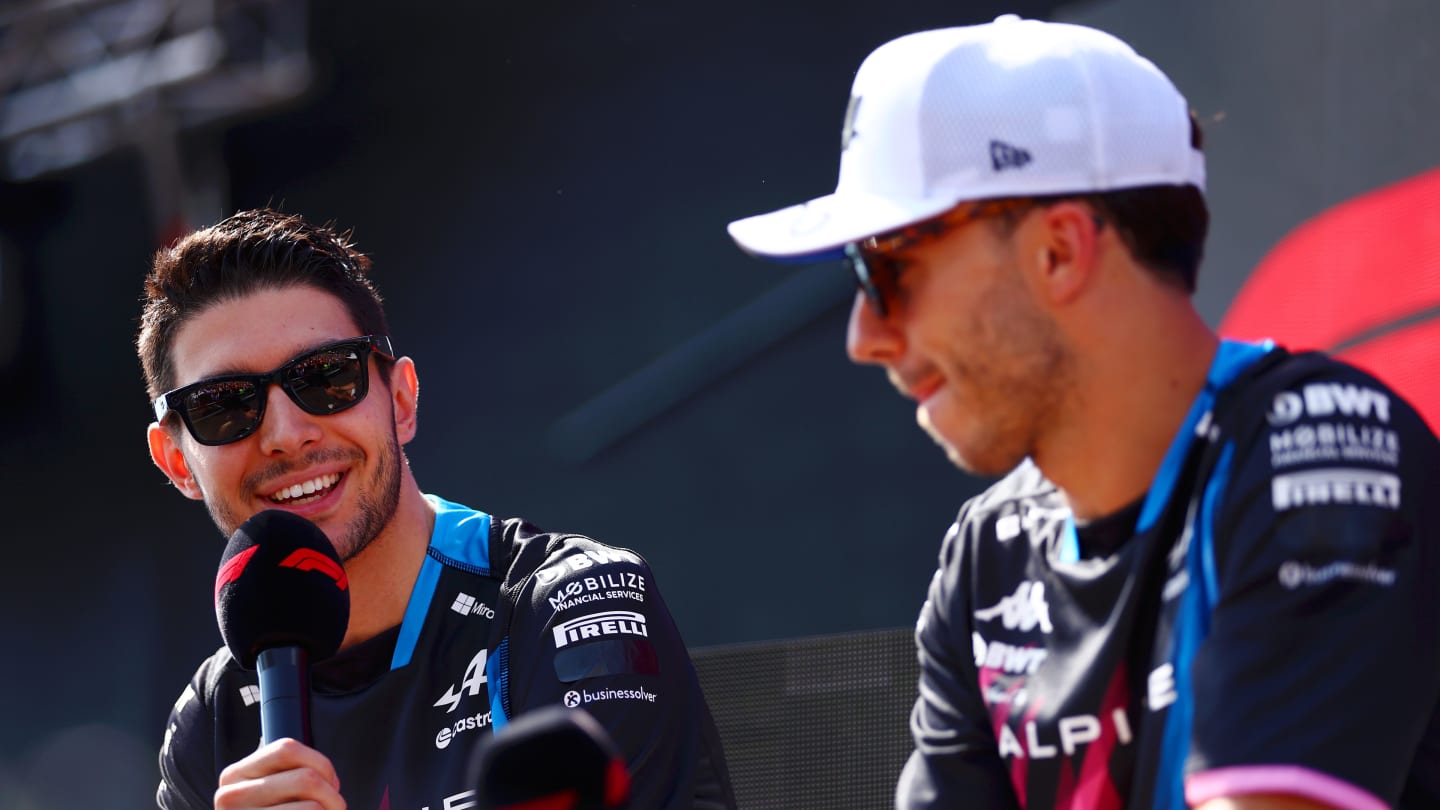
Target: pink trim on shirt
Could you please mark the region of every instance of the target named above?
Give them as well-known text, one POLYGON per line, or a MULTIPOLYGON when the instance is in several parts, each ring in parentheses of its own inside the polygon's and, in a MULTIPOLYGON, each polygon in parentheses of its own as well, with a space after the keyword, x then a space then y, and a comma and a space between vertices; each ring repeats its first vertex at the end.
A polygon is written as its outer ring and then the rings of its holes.
POLYGON ((1388 805, 1372 793, 1329 775, 1300 766, 1290 765, 1265 765, 1221 768, 1190 775, 1185 781, 1185 797, 1188 804, 1195 806, 1215 798, 1260 793, 1279 793, 1295 795, 1328 803, 1345 810, 1387 810, 1388 805))

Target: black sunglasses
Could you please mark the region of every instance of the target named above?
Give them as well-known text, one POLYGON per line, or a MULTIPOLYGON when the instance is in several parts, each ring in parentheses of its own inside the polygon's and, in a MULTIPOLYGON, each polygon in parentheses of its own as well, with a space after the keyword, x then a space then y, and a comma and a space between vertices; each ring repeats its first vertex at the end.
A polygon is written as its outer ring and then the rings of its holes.
POLYGON ((879 318, 884 319, 887 315, 886 299, 893 293, 899 276, 903 268, 903 264, 884 254, 873 254, 868 260, 857 243, 849 243, 844 246, 845 257, 860 290, 865 296, 879 318))
POLYGON ((894 295, 900 276, 908 263, 897 255, 959 227, 981 219, 1024 211, 1037 203, 1031 198, 1000 198, 960 205, 930 219, 878 236, 846 244, 844 248, 845 257, 858 285, 879 318, 887 317, 887 299, 894 295))
POLYGON ((368 360, 372 351, 390 359, 395 357, 389 337, 383 336, 363 336, 327 344, 305 352, 268 373, 228 375, 206 379, 177 388, 156 398, 154 408, 157 423, 162 423, 170 412, 178 413, 193 438, 202 445, 215 446, 236 442, 252 434, 260 425, 264 415, 269 385, 278 385, 298 407, 310 414, 323 415, 338 413, 359 404, 368 393, 368 360))

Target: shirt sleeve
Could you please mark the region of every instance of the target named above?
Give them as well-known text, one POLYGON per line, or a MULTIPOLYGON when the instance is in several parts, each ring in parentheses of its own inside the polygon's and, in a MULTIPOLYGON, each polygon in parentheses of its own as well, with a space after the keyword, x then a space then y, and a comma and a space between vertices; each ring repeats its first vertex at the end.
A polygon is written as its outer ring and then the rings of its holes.
POLYGON ((214 792, 219 779, 214 767, 214 733, 213 720, 203 703, 205 671, 203 666, 174 704, 168 719, 159 755, 160 782, 156 794, 157 806, 163 810, 208 810, 213 807, 214 792))
POLYGON ((1440 447, 1416 413, 1372 379, 1342 374, 1279 393, 1257 440, 1235 450, 1233 468, 1216 473, 1229 479, 1214 522, 1214 554, 1209 569, 1217 593, 1207 637, 1197 651, 1192 670, 1195 707, 1185 792, 1190 803, 1226 795, 1271 792, 1298 794, 1344 808, 1381 808, 1397 804, 1424 742, 1440 691, 1440 614, 1440 447))
POLYGON ((934 576, 919 617, 916 634, 920 670, 919 693, 910 721, 915 748, 903 769, 897 788, 896 810, 926 810, 961 806, 987 810, 1019 806, 997 747, 995 735, 979 689, 979 674, 975 665, 964 590, 968 575, 964 552, 963 515, 949 531, 942 546, 939 567, 934 576))
POLYGON ((645 561, 637 554, 572 535, 557 544, 519 592, 508 638, 510 711, 517 716, 530 709, 555 704, 585 710, 599 720, 626 759, 631 777, 631 806, 649 808, 734 807, 727 781, 709 778, 725 765, 717 750, 718 738, 685 645, 645 561))

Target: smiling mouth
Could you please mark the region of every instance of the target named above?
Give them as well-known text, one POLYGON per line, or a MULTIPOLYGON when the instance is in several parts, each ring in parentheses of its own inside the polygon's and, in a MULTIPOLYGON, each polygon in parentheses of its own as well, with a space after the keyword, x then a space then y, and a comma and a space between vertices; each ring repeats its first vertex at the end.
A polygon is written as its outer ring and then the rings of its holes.
POLYGON ((343 476, 339 473, 332 473, 317 477, 299 484, 292 485, 272 493, 269 497, 271 501, 278 504, 295 505, 303 504, 320 497, 338 482, 343 476))

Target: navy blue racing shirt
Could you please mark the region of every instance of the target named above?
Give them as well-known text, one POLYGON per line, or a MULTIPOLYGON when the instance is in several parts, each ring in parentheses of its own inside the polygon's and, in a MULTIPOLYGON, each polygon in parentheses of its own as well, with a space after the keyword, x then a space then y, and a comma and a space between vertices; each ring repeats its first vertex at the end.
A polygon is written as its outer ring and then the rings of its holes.
MULTIPOLYGON (((529 708, 558 704, 587 711, 601 722, 626 758, 632 778, 632 807, 733 809, 734 799, 718 735, 685 647, 646 562, 637 554, 577 535, 548 533, 517 519, 503 520, 427 495, 438 514, 430 545, 401 625, 312 666, 312 724, 315 748, 333 760, 347 805, 358 810, 463 810, 476 805, 475 789, 464 781, 477 742, 529 708)), ((159 808, 211 808, 220 770, 257 749, 260 739, 257 674, 241 668, 224 646, 202 664, 172 710, 160 754, 159 808)))
POLYGON ((1440 808, 1440 443, 1413 409, 1376 379, 1318 354, 1292 354, 1272 346, 1223 342, 1207 382, 1147 494, 1126 511, 1078 527, 1062 494, 1029 462, 965 505, 946 538, 916 632, 922 676, 911 724, 916 746, 897 787, 898 808, 1054 808, 1179 810, 1224 795, 1286 792, 1357 810, 1440 808))

